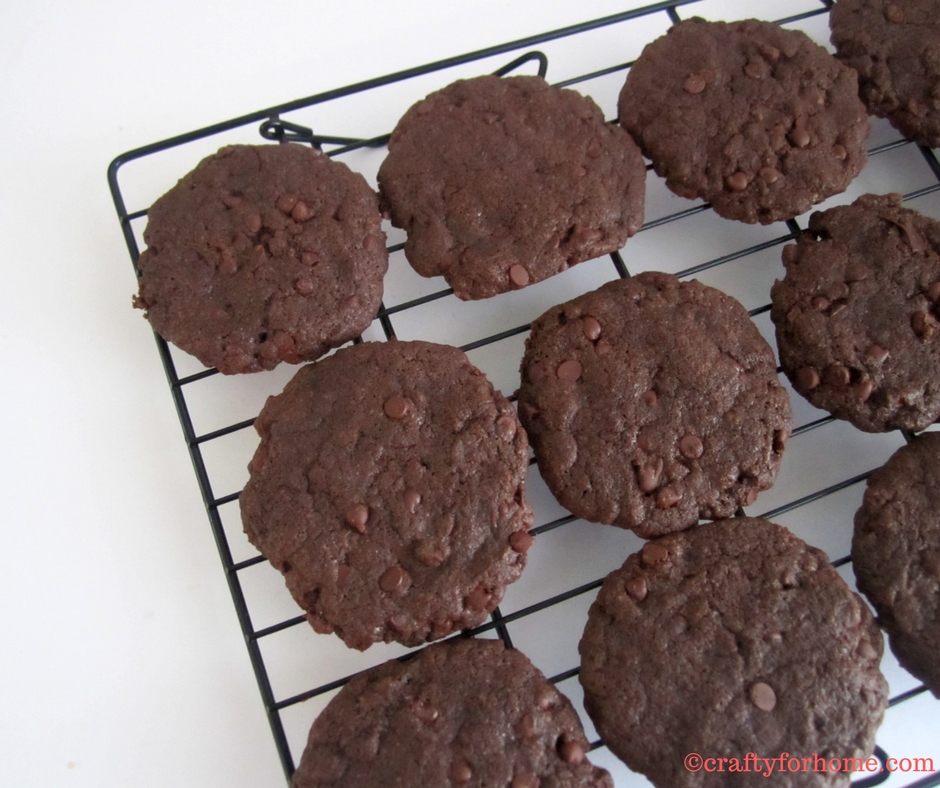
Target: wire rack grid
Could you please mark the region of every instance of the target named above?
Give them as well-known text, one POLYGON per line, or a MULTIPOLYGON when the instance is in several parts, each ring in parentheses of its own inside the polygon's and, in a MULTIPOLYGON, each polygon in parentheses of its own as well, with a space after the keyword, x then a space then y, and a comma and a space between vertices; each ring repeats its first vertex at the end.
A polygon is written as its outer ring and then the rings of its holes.
MULTIPOLYGON (((410 103, 458 78, 486 73, 539 73, 554 84, 577 89, 593 97, 611 120, 626 72, 643 47, 675 22, 693 15, 728 20, 753 16, 745 0, 671 0, 444 60, 262 110, 124 153, 112 162, 107 177, 135 271, 148 206, 202 158, 229 143, 267 141, 316 145, 374 181, 391 128, 410 103)), ((257 439, 251 424, 269 394, 278 394, 295 370, 285 367, 251 376, 225 377, 155 337, 284 773, 289 780, 313 719, 352 674, 408 652, 394 643, 352 653, 334 637, 314 635, 288 595, 280 575, 247 542, 241 530, 237 501, 257 439)), ((678 199, 649 171, 645 226, 619 253, 584 263, 537 285, 481 302, 459 302, 439 278, 426 280, 413 273, 403 256, 403 233, 388 226, 390 261, 382 309, 361 340, 428 339, 460 346, 503 392, 511 396, 518 384, 518 368, 529 323, 549 307, 593 289, 611 279, 653 269, 700 279, 740 299, 772 346, 774 333, 768 319, 770 284, 781 275, 780 249, 801 231, 807 217, 761 228, 722 220, 706 204, 678 199)), ((537 517, 528 568, 485 624, 463 635, 498 637, 524 651, 573 701, 593 742, 592 759, 612 771, 617 787, 649 785, 609 754, 584 712, 578 678, 577 644, 589 605, 604 577, 642 544, 630 533, 577 520, 555 502, 532 464, 526 491, 537 517)), ((852 519, 868 475, 911 435, 867 435, 812 408, 791 391, 796 424, 778 482, 745 513, 772 518, 826 551, 849 583, 855 585, 848 558, 852 519)), ((940 219, 940 165, 934 152, 904 141, 885 122, 873 121, 869 164, 849 190, 820 207, 848 202, 864 192, 902 192, 908 205, 940 219)), ((891 702, 879 738, 878 757, 935 757, 940 705, 886 653, 882 666, 891 686, 891 702)), ((760 8, 767 19, 803 30, 824 46, 828 41, 827 0, 772 0, 760 8)), ((940 786, 940 770, 928 773, 884 772, 859 779, 857 785, 940 786)))

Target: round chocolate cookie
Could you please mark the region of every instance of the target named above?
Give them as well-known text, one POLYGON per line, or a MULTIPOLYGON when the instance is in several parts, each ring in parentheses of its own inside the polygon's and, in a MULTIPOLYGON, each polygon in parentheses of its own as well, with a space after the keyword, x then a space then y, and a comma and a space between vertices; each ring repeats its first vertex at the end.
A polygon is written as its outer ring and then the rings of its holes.
POLYGON ((694 18, 674 25, 665 35, 649 44, 630 70, 619 99, 619 121, 631 133, 671 190, 682 197, 707 199, 720 216, 745 222, 766 224, 795 217, 830 195, 844 191, 866 162, 867 113, 857 94, 857 75, 800 31, 784 29, 773 23, 754 20, 725 23, 694 18))
POLYGON ((429 343, 395 341, 352 345, 299 370, 280 396, 270 398, 255 423, 262 440, 249 466, 250 478, 239 500, 247 538, 285 575, 288 588, 317 632, 335 632, 348 645, 361 650, 383 639, 413 646, 481 623, 501 600, 505 586, 520 577, 531 538, 532 513, 522 494, 528 463, 528 444, 511 404, 457 348, 429 343))
POLYGON ((773 352, 738 301, 697 281, 683 282, 669 274, 649 272, 611 283, 548 311, 533 323, 521 369, 521 385, 518 395, 520 420, 528 432, 543 478, 560 503, 581 518, 631 529, 644 538, 690 527, 700 520, 731 516, 740 505, 750 505, 775 479, 792 421, 788 396, 778 379, 773 352))
POLYGON ((786 529, 762 519, 732 518, 648 542, 607 577, 591 609, 580 647, 585 706, 605 744, 632 769, 645 775, 659 788, 750 786, 849 786, 849 771, 818 771, 814 759, 869 758, 887 701, 888 687, 879 669, 883 639, 866 604, 852 592, 821 551, 806 544, 786 529), (798 759, 802 768, 794 771, 769 761, 780 757, 798 759))
POLYGON ((859 73, 860 96, 872 114, 886 118, 906 137, 928 147, 940 147, 940 0, 838 0, 830 11, 831 40, 836 49, 836 56, 859 73))
POLYGON ((940 242, 940 223, 902 206, 900 194, 882 196, 864 195, 851 204, 812 214, 807 231, 782 251, 786 277, 772 286, 772 316, 782 367, 796 390, 813 404, 869 433, 899 429, 921 430, 940 417, 940 242))
POLYGON ((394 226, 408 230, 404 254, 416 271, 426 277, 442 275, 460 299, 481 299, 541 281, 575 264, 620 249, 642 224, 646 173, 641 154, 632 139, 621 128, 606 122, 596 103, 574 91, 552 87, 539 77, 485 77, 455 82, 414 105, 397 124, 389 143, 389 152, 377 175, 382 203, 394 226))
POLYGON ((859 590, 867 596, 878 614, 878 621, 888 634, 891 648, 901 665, 922 681, 935 696, 940 698, 940 541, 940 432, 921 433, 899 450, 869 477, 862 505, 856 514, 852 558, 859 590))
POLYGON ((431 645, 406 661, 393 660, 353 677, 313 723, 301 761, 293 777, 292 788, 420 786, 457 786, 473 788, 614 788, 608 772, 591 764, 585 756, 589 746, 574 707, 520 651, 506 649, 500 640, 457 639, 431 645))
POLYGON ((140 284, 134 305, 144 311, 155 331, 208 366, 228 374, 270 370, 283 360, 292 363, 312 360, 359 335, 374 319, 381 301, 388 258, 376 195, 361 176, 309 146, 289 145, 228 146, 204 160, 150 208, 144 238, 148 246, 139 259, 140 284))

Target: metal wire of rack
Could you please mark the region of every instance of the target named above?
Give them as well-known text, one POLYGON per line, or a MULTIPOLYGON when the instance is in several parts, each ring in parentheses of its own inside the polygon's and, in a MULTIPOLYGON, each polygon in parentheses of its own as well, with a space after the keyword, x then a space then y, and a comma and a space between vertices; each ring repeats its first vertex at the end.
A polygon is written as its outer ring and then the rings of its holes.
MULTIPOLYGON (((289 780, 314 712, 358 670, 402 654, 402 650, 372 647, 377 653, 351 659, 341 649, 312 687, 296 683, 303 667, 266 645, 289 632, 289 650, 309 636, 305 620, 271 590, 281 576, 245 543, 237 521, 238 473, 219 469, 218 456, 231 454, 232 438, 243 469, 252 454, 253 418, 266 395, 279 392, 291 371, 225 380, 155 337, 283 770, 289 780), (228 404, 234 391, 245 412, 240 419, 228 404), (286 682, 278 677, 279 670, 292 675, 286 682)), ((481 73, 505 74, 535 66, 540 75, 547 76, 550 46, 567 45, 560 57, 578 63, 580 42, 595 34, 642 24, 646 41, 680 19, 685 7, 708 0, 669 0, 380 77, 258 111, 124 153, 109 165, 108 182, 135 272, 147 208, 127 209, 129 198, 144 206, 172 185, 163 172, 181 174, 233 137, 315 145, 361 171, 375 170, 389 133, 374 133, 354 101, 351 109, 343 103, 392 88, 391 114, 382 120, 392 124, 412 101, 462 75, 481 73), (155 162, 137 175, 145 188, 122 189, 119 179, 131 165, 155 162), (365 133, 323 134, 323 127, 346 127, 348 118, 366 129, 365 133), (305 116, 335 105, 339 110, 310 120, 305 116)), ((781 247, 802 231, 799 219, 755 231, 731 231, 722 248, 702 241, 718 223, 707 204, 686 204, 678 211, 661 188, 641 232, 624 248, 631 265, 617 251, 605 259, 580 264, 566 274, 570 284, 547 290, 537 299, 506 294, 495 331, 489 308, 476 307, 476 330, 468 334, 451 325, 472 306, 452 303, 452 291, 435 280, 418 282, 408 274, 401 243, 390 230, 389 258, 405 283, 388 292, 367 340, 420 333, 447 321, 443 339, 459 346, 501 386, 512 388, 507 365, 516 364, 530 320, 552 305, 612 278, 629 276, 646 251, 662 263, 655 251, 664 234, 706 247, 689 256, 698 261, 672 271, 682 277, 718 277, 746 305, 756 322, 769 311, 769 287, 781 247), (661 236, 648 245, 643 238, 661 236)), ((607 573, 640 543, 603 526, 589 533, 601 550, 616 555, 608 566, 585 559, 575 572, 561 573, 579 581, 562 588, 540 576, 508 606, 514 586, 486 624, 462 634, 501 638, 510 646, 526 640, 523 650, 532 658, 542 636, 533 631, 559 631, 553 619, 571 604, 581 616, 607 573)), ((901 437, 865 443, 869 455, 861 465, 841 462, 862 436, 850 435, 830 417, 799 405, 794 395, 796 423, 790 445, 807 435, 830 433, 824 441, 807 439, 808 451, 815 457, 823 444, 835 442, 841 473, 820 475, 819 484, 779 484, 761 499, 771 505, 748 512, 781 522, 795 512, 814 512, 822 505, 824 521, 835 500, 843 514, 859 496, 868 474, 897 446, 901 437)), ((890 185, 910 202, 926 199, 940 207, 940 165, 934 152, 887 133, 869 151, 878 185, 899 154, 916 176, 890 185)), ((549 558, 584 547, 586 524, 558 508, 540 487, 535 465, 528 489, 537 500, 535 535, 564 534, 549 558)), ((552 84, 613 96, 633 61, 614 61, 573 73, 552 84)), ((824 22, 832 0, 804 0, 798 12, 775 20, 784 26, 824 22)), ((578 704, 578 691, 569 648, 565 658, 540 665, 578 704)), ((926 689, 908 677, 891 699, 889 709, 922 708, 926 689)), ((838 540, 812 532, 801 536, 829 548, 837 568, 849 564, 844 522, 838 540)), ((859 786, 876 786, 896 777, 885 771, 854 783, 859 786)), ((940 786, 939 770, 906 785, 940 786)), ((683 243, 670 252, 684 262, 683 243)), ((888 756, 880 746, 876 753, 883 766, 888 756)), ((594 733, 594 753, 605 749, 594 733)), ((531 562, 520 584, 534 571, 531 562)))

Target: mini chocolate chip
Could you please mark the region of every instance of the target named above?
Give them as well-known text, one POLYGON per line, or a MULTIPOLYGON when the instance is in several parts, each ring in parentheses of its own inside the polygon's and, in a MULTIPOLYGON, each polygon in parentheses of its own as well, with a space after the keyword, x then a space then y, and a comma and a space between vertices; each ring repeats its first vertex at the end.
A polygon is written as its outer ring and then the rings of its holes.
POLYGON ((595 136, 589 141, 587 149, 587 155, 591 158, 597 158, 604 149, 603 143, 595 136))
POLYGON ((685 91, 691 94, 699 94, 705 89, 707 82, 704 76, 700 74, 691 74, 685 81, 683 86, 685 91))
POLYGON ((512 415, 508 414, 504 414, 497 419, 495 424, 497 433, 501 439, 509 441, 513 439, 517 432, 517 419, 512 415))
POLYGON ((301 254, 301 261, 303 265, 310 267, 317 265, 320 261, 319 256, 314 253, 309 251, 306 251, 301 254))
POLYGON ((345 514, 345 520, 348 525, 360 533, 364 533, 368 519, 369 513, 368 507, 362 504, 355 504, 348 509, 345 514))
POLYGON ((485 610, 491 598, 490 594, 483 586, 479 586, 465 598, 465 605, 468 609, 478 611, 485 610))
POLYGON ((785 450, 789 436, 787 431, 782 429, 774 431, 772 446, 773 444, 773 450, 777 453, 781 453, 785 450))
POLYGON ((511 788, 538 788, 540 781, 538 776, 531 772, 519 772, 514 776, 511 784, 511 788))
POLYGON ((568 359, 559 365, 556 371, 557 379, 567 382, 575 382, 582 376, 582 365, 575 359, 568 359))
POLYGON ((830 305, 830 301, 824 296, 820 295, 817 295, 812 298, 811 303, 814 308, 819 311, 824 311, 828 309, 830 305))
POLYGON ((844 280, 849 283, 866 280, 869 272, 867 266, 858 262, 852 262, 846 268, 844 280))
POLYGON ((905 19, 904 11, 897 5, 892 3, 885 8, 884 13, 885 18, 888 22, 895 23, 902 23, 905 19))
POLYGON ((397 393, 385 401, 383 408, 386 415, 394 420, 402 419, 411 411, 411 402, 405 397, 397 393))
POLYGON ((222 201, 225 206, 232 209, 243 202, 243 196, 235 193, 227 194, 222 197, 222 201))
POLYGON ((795 380, 797 387, 803 390, 811 390, 817 387, 820 382, 820 377, 818 371, 812 367, 802 367, 795 372, 795 380))
POLYGON ((878 655, 877 649, 868 641, 866 640, 861 642, 858 649, 858 653, 861 658, 867 660, 875 659, 878 655))
POLYGON ((640 554, 642 563, 647 566, 653 566, 664 563, 669 557, 669 549, 658 541, 647 541, 641 549, 640 554))
POLYGON ((790 140, 797 148, 804 148, 810 145, 811 140, 811 136, 806 127, 806 116, 801 115, 796 118, 795 123, 790 133, 790 140))
POLYGON ((881 363, 886 359, 889 354, 888 350, 876 344, 871 344, 865 352, 866 358, 876 363, 881 363))
POLYGON ((654 390, 650 389, 641 394, 641 399, 644 404, 651 407, 656 405, 658 401, 658 395, 654 390))
POLYGON ((415 490, 410 489, 405 492, 404 500, 407 510, 413 514, 421 501, 421 495, 415 490))
POLYGON ((648 586, 645 578, 640 576, 629 579, 625 581, 625 588, 630 597, 637 602, 642 602, 646 597, 648 593, 648 586))
POLYGON ((285 214, 290 215, 292 210, 298 201, 298 197, 290 194, 283 194, 276 199, 276 206, 278 210, 285 214))
POLYGON ((681 438, 679 442, 680 453, 688 459, 696 459, 702 456, 704 449, 702 441, 694 434, 688 433, 681 438))
POLYGON ((851 379, 851 374, 849 369, 843 365, 835 364, 826 368, 825 373, 825 380, 828 385, 835 387, 843 387, 848 385, 851 379))
POLYGON ((931 338, 940 324, 933 315, 925 311, 917 311, 911 317, 911 326, 915 334, 919 337, 924 338, 931 338))
POLYGON ((516 287, 522 288, 528 285, 530 278, 528 270, 522 264, 513 264, 509 270, 509 277, 512 284, 516 287))
POLYGON ((537 700, 537 705, 542 711, 546 711, 556 706, 558 701, 558 695, 557 691, 550 687, 546 687, 540 694, 537 700))
POLYGON ((873 381, 869 378, 865 378, 859 382, 855 390, 858 400, 863 403, 869 399, 872 393, 874 386, 873 381))
POLYGON ((313 212, 305 202, 301 200, 298 200, 293 207, 290 214, 293 220, 300 222, 308 220, 313 216, 313 212))
POLYGON ((584 747, 577 741, 568 739, 564 739, 559 748, 559 754, 565 762, 572 764, 578 764, 584 761, 585 755, 584 747))
POLYGON ((511 548, 518 553, 526 553, 535 542, 534 536, 525 531, 517 531, 510 536, 509 541, 511 548))
POLYGON ((296 292, 302 295, 308 295, 314 291, 315 287, 314 281, 308 277, 299 277, 294 285, 296 292))
POLYGON ((748 78, 758 80, 762 79, 768 74, 769 68, 767 63, 759 58, 755 60, 749 60, 749 61, 744 68, 744 73, 748 78))
POLYGON ((850 290, 847 284, 843 281, 839 281, 831 284, 827 289, 826 294, 830 299, 832 301, 847 297, 849 294, 850 290))
POLYGON ((790 567, 785 570, 781 578, 781 584, 783 588, 788 589, 797 587, 798 581, 796 571, 794 568, 790 567))
POLYGON ((473 772, 470 765, 463 761, 452 763, 450 770, 450 777, 453 782, 460 783, 464 783, 469 782, 473 775, 473 772))
POLYGON ((758 174, 766 184, 770 185, 778 181, 781 177, 780 171, 773 167, 768 166, 760 169, 758 174))
POLYGON ((221 252, 218 269, 221 273, 228 274, 232 274, 236 273, 238 268, 236 260, 226 249, 221 252))
POLYGON ((844 161, 847 156, 847 152, 845 148, 839 144, 833 145, 832 151, 835 157, 840 161, 844 161))
POLYGON ((750 180, 748 175, 742 171, 738 171, 727 177, 726 182, 727 186, 733 191, 738 192, 744 191, 748 186, 750 180))
POLYGON ((393 565, 385 570, 379 578, 379 584, 381 589, 390 593, 400 589, 405 584, 409 577, 407 572, 401 567, 397 565, 393 565))
POLYGON ((652 464, 647 464, 638 469, 638 485, 641 491, 647 494, 653 492, 658 486, 663 468, 663 463, 661 459, 652 464))
POLYGON ((780 56, 780 50, 768 44, 763 43, 759 45, 759 47, 762 54, 770 63, 776 63, 780 56))
POLYGON ((431 704, 426 702, 418 701, 411 708, 413 715, 422 722, 427 723, 433 723, 439 716, 439 711, 431 704))
POLYGON ((756 501, 759 495, 759 491, 753 487, 748 489, 745 496, 744 505, 749 506, 753 505, 756 501))
POLYGON ((927 241, 908 216, 901 226, 905 236, 905 240, 914 253, 920 253, 926 251, 928 247, 927 241))
POLYGON ((668 509, 674 507, 681 499, 681 494, 673 488, 668 486, 660 489, 656 496, 656 507, 660 509, 668 509))
POLYGON ((582 321, 582 327, 584 335, 589 341, 596 341, 600 336, 602 331, 600 322, 592 316, 585 316, 582 321))
POLYGON ((768 712, 772 711, 776 704, 776 696, 772 687, 768 684, 764 682, 756 682, 749 688, 749 697, 754 706, 763 711, 768 712))
POLYGON ((928 298, 933 302, 940 301, 940 279, 929 286, 927 293, 928 298))
POLYGON ((847 302, 840 299, 831 304, 829 310, 829 316, 832 317, 838 314, 847 307, 847 302))
POLYGON ((429 540, 417 542, 413 550, 414 555, 423 565, 431 567, 441 566, 449 555, 450 551, 446 542, 437 542, 429 540))

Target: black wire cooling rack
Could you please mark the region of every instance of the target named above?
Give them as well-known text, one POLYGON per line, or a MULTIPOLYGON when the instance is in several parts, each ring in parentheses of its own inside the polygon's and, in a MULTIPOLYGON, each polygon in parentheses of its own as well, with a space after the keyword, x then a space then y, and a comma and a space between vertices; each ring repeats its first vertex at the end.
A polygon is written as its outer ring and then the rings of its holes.
MULTIPOLYGON (((492 47, 268 108, 128 152, 112 161, 107 177, 135 271, 148 205, 205 156, 230 142, 312 143, 374 180, 392 126, 412 102, 460 77, 484 73, 537 72, 557 85, 588 92, 611 116, 624 75, 642 46, 681 18, 710 15, 710 0, 671 0, 492 47), (621 40, 634 42, 626 53, 621 40)), ((294 370, 225 378, 155 337, 283 769, 289 780, 314 716, 353 673, 406 652, 400 647, 379 645, 362 654, 349 652, 337 639, 313 634, 283 588, 281 576, 246 543, 238 517, 237 500, 257 438, 250 427, 266 396, 278 393, 294 370)), ((484 302, 459 302, 440 280, 424 280, 412 273, 404 259, 401 233, 389 228, 390 267, 383 306, 364 339, 426 338, 458 345, 509 395, 518 383, 518 364, 529 322, 552 305, 599 286, 604 281, 648 269, 666 270, 714 285, 741 299, 764 335, 774 344, 767 316, 770 283, 782 273, 779 250, 802 230, 801 218, 769 227, 750 227, 719 219, 707 205, 673 198, 650 171, 645 225, 621 252, 580 265, 542 284, 484 302)), ((487 623, 466 634, 499 638, 522 649, 576 703, 589 734, 598 739, 580 704, 576 647, 587 608, 605 576, 641 544, 629 533, 576 520, 552 500, 533 465, 527 490, 536 512, 537 542, 522 580, 512 586, 487 623)), ((867 475, 910 435, 868 436, 814 409, 793 394, 795 425, 780 480, 746 512, 779 521, 837 558, 833 562, 852 584, 848 557, 852 517, 867 475)), ((908 204, 940 218, 940 165, 934 153, 903 140, 885 124, 875 121, 869 164, 847 193, 832 200, 843 203, 866 191, 902 191, 908 204)), ((901 752, 910 728, 926 725, 940 732, 939 704, 886 654, 883 666, 893 692, 876 753, 883 765, 889 756, 930 757, 938 752, 901 752)), ((778 23, 803 29, 822 44, 828 38, 826 0, 789 0, 778 23)), ((940 772, 893 774, 884 771, 854 784, 940 786, 940 772)), ((595 740, 592 759, 613 771, 618 786, 647 784, 627 771, 595 740)), ((742 0, 740 18, 752 15, 742 0)))

